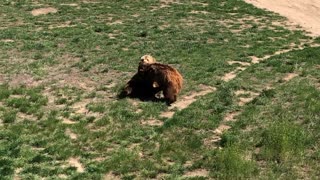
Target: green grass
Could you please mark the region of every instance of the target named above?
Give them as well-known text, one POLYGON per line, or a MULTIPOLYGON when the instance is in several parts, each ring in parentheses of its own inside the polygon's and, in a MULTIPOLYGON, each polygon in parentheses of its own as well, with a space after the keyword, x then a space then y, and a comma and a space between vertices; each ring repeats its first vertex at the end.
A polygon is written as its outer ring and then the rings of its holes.
MULTIPOLYGON (((258 64, 254 64, 243 71, 234 79, 228 82, 220 80, 223 75, 236 69, 239 65, 228 65, 228 61, 251 62, 250 56, 263 57, 305 42, 312 44, 313 39, 302 32, 271 23, 286 21, 283 17, 256 8, 239 0, 197 1, 182 0, 178 3, 170 3, 163 7, 161 1, 134 1, 98 0, 94 3, 73 0, 27 1, 0 1, 0 11, 4 14, 0 18, 2 26, 0 33, 0 177, 8 180, 17 177, 24 179, 57 179, 65 177, 69 179, 103 179, 107 173, 123 179, 264 179, 292 179, 319 178, 320 143, 319 138, 320 106, 319 102, 320 74, 319 48, 314 48, 304 45, 305 49, 277 55, 258 64), (118 92, 136 71, 139 59, 143 54, 152 54, 159 61, 176 67, 182 74, 185 80, 184 87, 179 99, 200 89, 199 84, 217 87, 216 91, 201 97, 185 109, 177 112, 169 119, 159 116, 169 108, 162 102, 143 102, 136 99, 116 99, 118 92), (212 132, 222 123, 232 127, 223 133, 219 142, 208 141, 216 135, 212 132), (32 17, 31 10, 43 7, 55 7, 59 12, 32 17), (240 90, 260 93, 252 101, 241 106, 238 99, 251 97, 250 93, 235 95, 240 90), (85 171, 80 172, 68 162, 70 158, 78 158, 85 171), (200 170, 208 172, 205 177, 185 177, 188 172, 200 170), (233 111, 240 112, 235 121, 225 122, 223 117, 233 111), (287 82, 282 79, 288 72, 300 75, 287 82), (160 125, 147 124, 156 120, 160 125), (73 132, 77 138, 73 138, 67 132, 73 132), (66 5, 73 3, 77 6, 66 5)), ((319 42, 317 37, 314 43, 319 42)))

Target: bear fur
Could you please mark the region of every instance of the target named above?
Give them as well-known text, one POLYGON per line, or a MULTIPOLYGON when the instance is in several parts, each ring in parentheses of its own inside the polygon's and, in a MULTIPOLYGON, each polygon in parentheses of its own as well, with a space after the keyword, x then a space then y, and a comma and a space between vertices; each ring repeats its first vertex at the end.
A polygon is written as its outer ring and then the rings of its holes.
POLYGON ((177 97, 180 92, 182 88, 183 83, 183 79, 180 73, 174 68, 168 65, 162 64, 156 62, 155 58, 149 55, 142 56, 139 64, 138 71, 130 80, 126 85, 123 92, 126 96, 132 96, 130 97, 138 96, 155 98, 155 94, 163 90, 164 99, 167 103, 169 105, 177 100, 177 97))
POLYGON ((177 100, 177 97, 181 90, 182 89, 183 81, 182 75, 174 68, 168 65, 155 62, 156 61, 149 61, 145 62, 140 62, 139 67, 139 73, 143 75, 149 83, 151 83, 153 88, 157 89, 159 91, 163 91, 164 98, 168 105, 169 105, 177 100))
POLYGON ((143 64, 156 62, 156 61, 152 56, 148 55, 143 55, 145 56, 142 56, 139 63, 138 72, 134 74, 134 75, 126 84, 119 95, 120 98, 127 97, 127 96, 133 98, 138 98, 142 100, 156 100, 155 95, 159 92, 160 92, 159 88, 155 87, 149 78, 145 77, 145 75, 141 70, 143 66, 143 64))

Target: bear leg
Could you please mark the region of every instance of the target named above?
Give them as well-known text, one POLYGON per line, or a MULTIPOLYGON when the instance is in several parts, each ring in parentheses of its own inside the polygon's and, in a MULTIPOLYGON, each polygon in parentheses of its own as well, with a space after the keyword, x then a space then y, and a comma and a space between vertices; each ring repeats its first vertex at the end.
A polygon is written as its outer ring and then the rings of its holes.
POLYGON ((163 91, 164 97, 166 101, 167 104, 169 105, 174 102, 175 102, 177 98, 176 91, 173 85, 171 84, 169 84, 163 91))

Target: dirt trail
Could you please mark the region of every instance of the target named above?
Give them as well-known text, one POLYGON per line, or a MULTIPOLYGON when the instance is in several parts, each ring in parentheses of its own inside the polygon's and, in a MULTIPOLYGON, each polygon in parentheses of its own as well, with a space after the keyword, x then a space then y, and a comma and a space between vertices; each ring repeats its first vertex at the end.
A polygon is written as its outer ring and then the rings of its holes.
POLYGON ((295 23, 299 25, 304 29, 309 32, 311 36, 320 36, 320 1, 318 0, 262 0, 245 0, 245 2, 252 4, 257 7, 260 8, 264 8, 270 11, 273 11, 280 14, 282 16, 283 16, 287 17, 290 21, 295 23))
POLYGON ((169 111, 162 112, 159 117, 172 118, 175 113, 174 109, 181 110, 182 110, 186 108, 190 105, 197 100, 197 98, 208 94, 215 91, 217 89, 214 87, 207 86, 200 84, 202 85, 199 85, 201 89, 201 91, 197 92, 192 92, 190 95, 186 96, 183 97, 171 105, 168 109, 169 111))

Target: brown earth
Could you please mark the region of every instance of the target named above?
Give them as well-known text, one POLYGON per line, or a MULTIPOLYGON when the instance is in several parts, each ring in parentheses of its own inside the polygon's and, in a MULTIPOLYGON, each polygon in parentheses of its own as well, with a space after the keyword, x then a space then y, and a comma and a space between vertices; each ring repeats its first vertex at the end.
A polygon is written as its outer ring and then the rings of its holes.
POLYGON ((32 10, 31 13, 33 16, 45 15, 51 13, 56 13, 58 10, 54 8, 50 7, 46 8, 41 8, 32 10))

